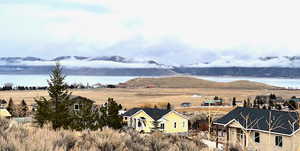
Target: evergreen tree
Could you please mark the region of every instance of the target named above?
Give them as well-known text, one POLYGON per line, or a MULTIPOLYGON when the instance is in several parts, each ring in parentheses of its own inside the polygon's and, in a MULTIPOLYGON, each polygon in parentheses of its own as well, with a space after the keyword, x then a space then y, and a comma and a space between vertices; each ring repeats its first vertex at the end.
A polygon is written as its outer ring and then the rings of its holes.
POLYGON ((7 111, 14 117, 16 116, 16 107, 11 97, 9 100, 9 102, 7 107, 7 111))
POLYGON ((84 106, 83 104, 79 111, 73 111, 73 112, 70 124, 70 128, 73 129, 80 131, 88 129, 91 130, 96 130, 103 127, 101 126, 103 126, 100 120, 100 116, 98 110, 92 110, 93 105, 91 104, 85 104, 84 106))
POLYGON ((119 110, 123 109, 122 108, 122 105, 119 104, 112 99, 114 98, 108 98, 107 104, 106 102, 100 109, 101 114, 100 121, 101 124, 99 125, 107 126, 116 129, 118 129, 122 127, 122 123, 123 119, 121 115, 119 115, 119 110))
POLYGON ((62 68, 60 64, 56 62, 56 64, 50 75, 50 80, 48 80, 48 93, 50 97, 49 101, 45 98, 40 98, 40 100, 36 100, 38 106, 36 116, 37 123, 43 123, 47 122, 47 121, 52 123, 52 126, 55 130, 62 127, 64 128, 68 128, 69 126, 70 118, 68 114, 69 113, 68 108, 68 101, 71 94, 72 93, 69 93, 67 85, 64 81, 66 76, 62 74, 62 68), (47 117, 43 116, 47 115, 47 117), (45 108, 50 108, 48 109, 45 108), (37 120, 42 120, 40 121, 37 120))
POLYGON ((244 100, 243 105, 243 107, 248 107, 247 104, 246 100, 244 100))
POLYGON ((167 106, 167 110, 171 110, 171 104, 168 102, 167 106))
POLYGON ((232 106, 236 106, 236 99, 237 98, 233 97, 232 104, 232 106))
POLYGON ((119 110, 123 109, 122 108, 122 106, 121 106, 114 101, 113 98, 109 98, 108 101, 107 105, 108 105, 107 111, 108 115, 108 126, 112 128, 117 129, 122 127, 122 123, 123 119, 122 116, 119 115, 119 110))
POLYGON ((42 127, 46 124, 51 122, 52 115, 53 111, 52 104, 51 106, 52 103, 44 97, 42 97, 38 99, 35 99, 35 101, 37 105, 37 106, 34 117, 35 118, 35 122, 41 127, 42 127))
POLYGON ((250 98, 247 98, 247 107, 251 107, 252 106, 250 100, 250 98))
POLYGON ((28 108, 27 104, 24 99, 23 99, 20 105, 20 113, 21 111, 20 116, 22 117, 26 117, 28 112, 28 108))

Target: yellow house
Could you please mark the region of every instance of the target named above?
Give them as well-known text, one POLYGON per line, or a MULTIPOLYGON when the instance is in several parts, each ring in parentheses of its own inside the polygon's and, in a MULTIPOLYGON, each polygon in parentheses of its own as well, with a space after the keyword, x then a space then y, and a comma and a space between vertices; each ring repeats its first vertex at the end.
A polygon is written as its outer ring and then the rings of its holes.
POLYGON ((11 117, 11 114, 6 110, 8 109, 0 109, 0 117, 5 117, 6 118, 11 117))
POLYGON ((188 133, 188 120, 186 117, 179 113, 174 110, 170 110, 153 108, 134 108, 130 110, 123 114, 123 118, 126 123, 127 121, 127 126, 136 130, 140 132, 150 132, 154 129, 158 129, 163 132, 168 133, 180 133, 184 134, 188 133))

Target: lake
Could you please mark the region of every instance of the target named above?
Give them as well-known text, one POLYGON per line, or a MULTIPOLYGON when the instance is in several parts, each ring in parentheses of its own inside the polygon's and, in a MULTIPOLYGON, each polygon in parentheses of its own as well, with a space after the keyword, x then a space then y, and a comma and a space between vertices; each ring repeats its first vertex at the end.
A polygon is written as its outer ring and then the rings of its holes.
MULTIPOLYGON (((245 77, 226 77, 228 76, 222 77, 200 76, 195 77, 203 79, 220 82, 229 82, 239 80, 247 80, 264 83, 271 85, 283 87, 288 88, 300 88, 300 79, 277 78, 267 78, 245 77)), ((49 75, 0 75, 0 85, 2 86, 6 83, 13 83, 15 87, 16 86, 47 86, 47 79, 49 79, 49 75)), ((131 76, 75 76, 71 75, 73 76, 67 76, 66 81, 66 82, 70 84, 75 83, 80 83, 85 85, 87 84, 92 85, 97 83, 106 84, 117 84, 121 82, 125 82, 129 80, 134 78, 138 78, 139 77, 131 76)))

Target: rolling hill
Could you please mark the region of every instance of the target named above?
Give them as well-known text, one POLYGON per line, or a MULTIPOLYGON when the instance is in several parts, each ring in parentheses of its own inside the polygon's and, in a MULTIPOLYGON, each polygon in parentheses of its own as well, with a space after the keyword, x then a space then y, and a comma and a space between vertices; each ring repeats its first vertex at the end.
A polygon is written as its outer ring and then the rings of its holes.
POLYGON ((130 87, 148 87, 169 88, 215 88, 234 89, 279 89, 279 87, 277 87, 261 83, 244 80, 239 81, 227 82, 217 82, 190 77, 163 77, 161 78, 138 78, 130 80, 126 82, 126 85, 130 87))

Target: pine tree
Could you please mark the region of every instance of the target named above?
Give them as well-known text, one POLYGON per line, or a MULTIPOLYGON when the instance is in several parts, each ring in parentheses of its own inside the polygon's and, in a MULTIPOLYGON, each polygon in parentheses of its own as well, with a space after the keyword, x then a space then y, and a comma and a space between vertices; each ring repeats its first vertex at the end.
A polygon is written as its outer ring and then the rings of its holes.
POLYGON ((27 116, 28 108, 27 104, 24 99, 23 99, 20 105, 20 109, 21 113, 20 116, 22 117, 26 117, 27 116))
POLYGON ((52 124, 53 129, 57 129, 62 127, 64 128, 68 128, 69 126, 70 119, 68 107, 68 101, 71 94, 72 93, 69 93, 67 84, 64 81, 66 76, 62 74, 62 68, 60 64, 56 62, 56 64, 50 75, 50 80, 48 80, 48 86, 49 84, 48 93, 51 99, 47 100, 46 98, 40 98, 40 100, 36 100, 38 106, 36 116, 37 123, 41 123, 40 127, 41 126, 46 122, 51 122, 52 124), (43 117, 46 116, 48 117, 43 117), (37 121, 40 120, 42 121, 37 121))
POLYGON ((171 104, 168 102, 167 106, 167 110, 171 110, 171 104))
POLYGON ((248 107, 247 104, 246 100, 244 100, 243 107, 248 107))
POLYGON ((232 104, 232 106, 236 106, 236 99, 237 98, 233 97, 232 104))
POLYGON ((9 102, 7 107, 7 111, 14 117, 16 116, 16 106, 15 106, 13 101, 11 97, 9 100, 9 102))
POLYGON ((119 115, 119 110, 123 109, 122 108, 122 105, 119 104, 112 99, 114 98, 108 98, 107 104, 106 102, 100 109, 101 114, 100 121, 101 122, 103 126, 107 126, 116 129, 118 129, 122 127, 122 120, 123 122, 122 116, 119 115))
POLYGON ((89 130, 96 130, 103 127, 101 126, 103 126, 99 116, 100 116, 98 111, 97 110, 93 111, 92 110, 93 105, 91 104, 86 104, 82 106, 79 111, 73 111, 73 112, 70 124, 70 128, 76 130, 80 131, 88 129, 89 130))

